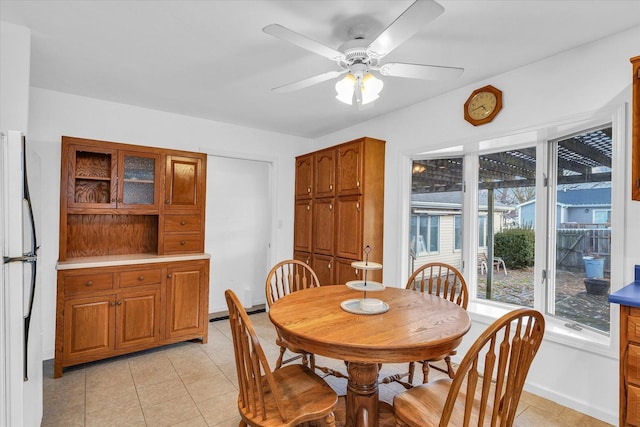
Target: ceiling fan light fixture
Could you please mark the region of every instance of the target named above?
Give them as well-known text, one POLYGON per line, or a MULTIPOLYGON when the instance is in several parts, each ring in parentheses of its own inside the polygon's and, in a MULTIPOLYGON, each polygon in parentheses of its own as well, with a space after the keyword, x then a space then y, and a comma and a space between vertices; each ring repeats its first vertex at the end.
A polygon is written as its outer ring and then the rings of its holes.
POLYGON ((355 87, 357 80, 353 74, 349 73, 343 78, 336 83, 335 88, 337 93, 336 98, 337 99, 345 104, 352 105, 352 103, 355 87))
POLYGON ((379 98, 379 94, 381 91, 384 85, 383 81, 377 78, 371 73, 366 73, 362 79, 361 86, 362 100, 362 104, 364 105, 374 101, 379 98))
POLYGON ((362 77, 356 77, 353 73, 349 73, 342 79, 337 82, 335 86, 337 94, 336 99, 348 105, 353 105, 354 93, 358 104, 365 105, 378 99, 381 91, 384 85, 383 81, 377 78, 372 74, 368 72, 362 77))

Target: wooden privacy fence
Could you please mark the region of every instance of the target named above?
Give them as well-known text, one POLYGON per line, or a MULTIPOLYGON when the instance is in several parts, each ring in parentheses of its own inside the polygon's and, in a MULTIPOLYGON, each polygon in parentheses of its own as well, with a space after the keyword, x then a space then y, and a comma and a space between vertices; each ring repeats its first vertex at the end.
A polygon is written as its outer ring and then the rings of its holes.
POLYGON ((583 256, 590 256, 604 258, 604 272, 610 271, 611 228, 607 228, 591 229, 563 228, 557 230, 556 243, 557 252, 556 265, 556 269, 580 273, 584 273, 585 269, 583 260, 583 256))

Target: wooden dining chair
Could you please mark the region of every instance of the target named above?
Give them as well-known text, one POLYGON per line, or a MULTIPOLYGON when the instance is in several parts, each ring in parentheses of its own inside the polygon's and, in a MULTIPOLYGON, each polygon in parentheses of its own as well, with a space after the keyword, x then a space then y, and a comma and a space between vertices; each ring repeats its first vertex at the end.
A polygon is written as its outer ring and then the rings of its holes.
POLYGON ((439 426, 513 426, 518 404, 529 369, 542 341, 545 327, 544 318, 540 312, 530 309, 518 309, 504 315, 487 328, 472 345, 461 362, 453 379, 440 379, 428 384, 419 385, 396 395, 393 401, 397 427, 412 426, 416 427, 439 426))
MULTIPOLYGON (((282 261, 273 266, 267 276, 265 289, 267 302, 269 308, 276 301, 284 296, 296 291, 308 288, 320 286, 318 278, 312 268, 302 261, 292 259, 282 261)), ((283 339, 277 331, 276 343, 280 348, 280 353, 276 363, 276 369, 278 369, 283 365, 301 358, 303 365, 309 365, 313 371, 317 369, 326 374, 342 378, 348 378, 347 374, 341 372, 324 366, 317 366, 315 362, 315 357, 312 353, 308 353, 283 339), (287 350, 295 355, 285 359, 284 357, 287 350)))
POLYGON ((238 400, 238 408, 242 420, 239 425, 243 427, 249 426, 275 427, 294 426, 313 420, 321 420, 327 427, 335 427, 334 409, 339 398, 332 388, 309 368, 300 364, 292 364, 272 372, 270 368, 256 333, 246 312, 232 290, 225 290, 225 296, 229 312, 230 327, 232 332, 239 391, 238 400))
MULTIPOLYGON (((320 286, 319 281, 314 271, 305 263, 301 261, 292 259, 282 261, 273 266, 267 276, 265 289, 268 308, 276 301, 286 295, 299 290, 320 286)), ((280 353, 276 363, 275 369, 280 369, 283 365, 302 358, 303 365, 310 364, 312 370, 315 370, 315 356, 304 351, 287 342, 277 333, 276 343, 280 348, 280 353), (295 354, 285 360, 284 357, 287 350, 295 354)))
MULTIPOLYGON (((432 262, 421 266, 410 276, 405 287, 407 289, 429 293, 448 300, 457 304, 466 310, 469 297, 466 281, 459 270, 449 264, 438 262, 432 262)), ((430 367, 448 374, 451 379, 455 373, 451 363, 451 357, 457 353, 453 351, 436 358, 417 362, 422 365, 423 383, 428 383, 430 367), (433 363, 442 360, 446 365, 445 369, 433 363)), ((408 389, 412 387, 415 367, 415 362, 410 362, 407 372, 382 379, 381 383, 398 382, 408 389), (401 379, 408 377, 406 382, 401 379)))

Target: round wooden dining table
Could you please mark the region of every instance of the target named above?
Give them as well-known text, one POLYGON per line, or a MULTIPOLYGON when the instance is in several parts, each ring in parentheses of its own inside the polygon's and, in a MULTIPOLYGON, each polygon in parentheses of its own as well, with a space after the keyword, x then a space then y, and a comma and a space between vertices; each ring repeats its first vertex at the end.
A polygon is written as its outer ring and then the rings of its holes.
POLYGON ((441 357, 456 349, 471 325, 470 317, 463 308, 439 297, 418 291, 388 287, 379 292, 368 292, 366 297, 379 299, 388 305, 388 311, 377 314, 363 314, 346 311, 341 306, 342 301, 364 297, 362 293, 339 284, 306 289, 292 293, 278 300, 270 307, 269 316, 272 322, 286 341, 310 353, 347 361, 348 378, 346 402, 346 426, 371 427, 379 425, 378 364, 418 361, 441 357))

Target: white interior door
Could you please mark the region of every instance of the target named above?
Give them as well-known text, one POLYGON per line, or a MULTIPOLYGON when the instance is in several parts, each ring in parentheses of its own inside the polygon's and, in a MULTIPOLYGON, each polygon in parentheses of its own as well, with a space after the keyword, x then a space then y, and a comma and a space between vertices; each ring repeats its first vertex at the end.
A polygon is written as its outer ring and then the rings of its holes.
POLYGON ((271 164, 267 162, 209 155, 207 162, 207 192, 205 250, 211 255, 209 313, 227 310, 224 294, 225 289, 232 289, 246 307, 265 303, 264 285, 270 257, 271 215, 270 178, 271 164))

